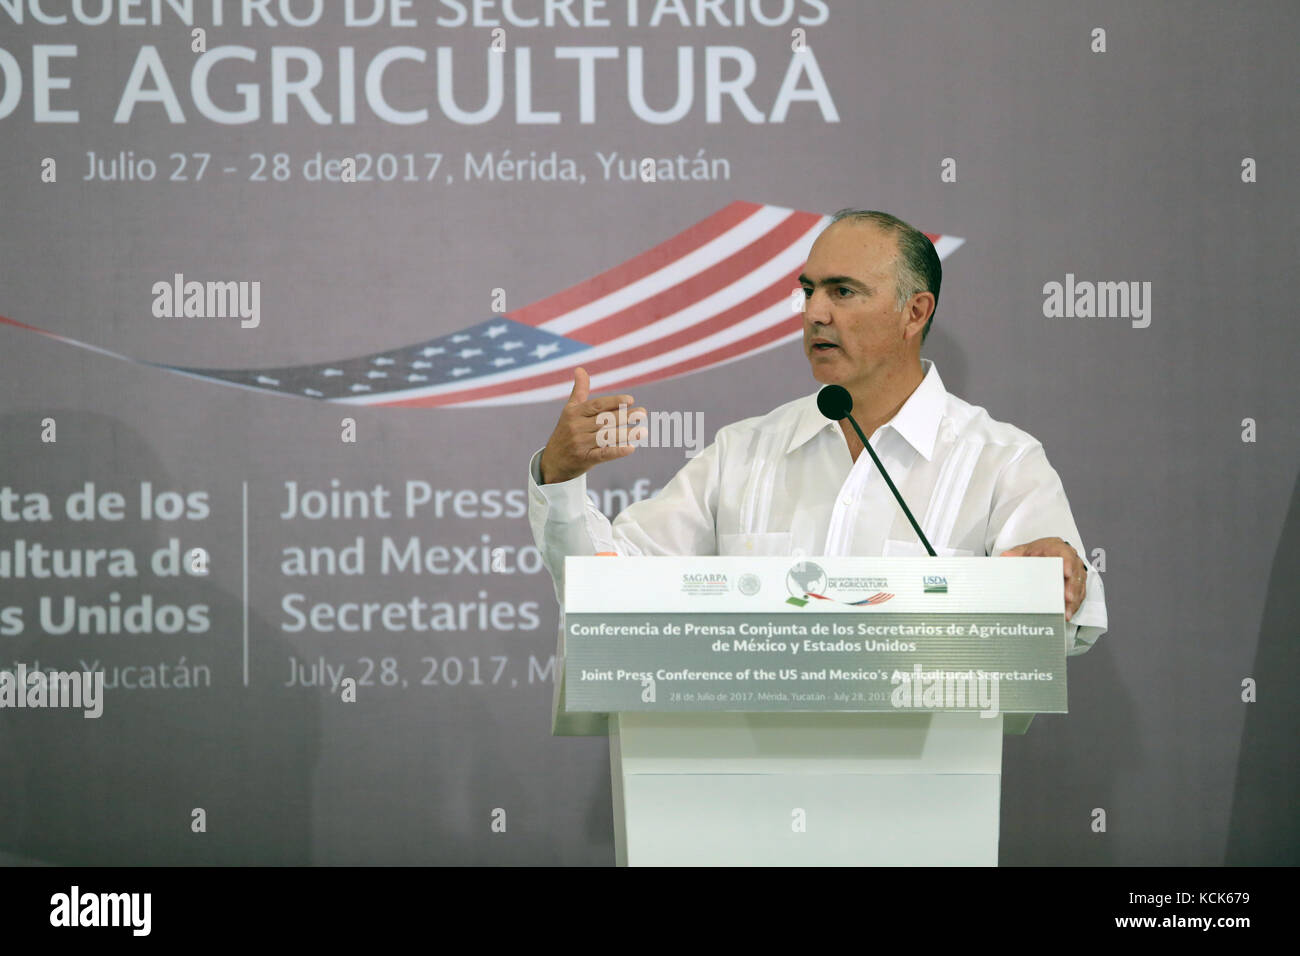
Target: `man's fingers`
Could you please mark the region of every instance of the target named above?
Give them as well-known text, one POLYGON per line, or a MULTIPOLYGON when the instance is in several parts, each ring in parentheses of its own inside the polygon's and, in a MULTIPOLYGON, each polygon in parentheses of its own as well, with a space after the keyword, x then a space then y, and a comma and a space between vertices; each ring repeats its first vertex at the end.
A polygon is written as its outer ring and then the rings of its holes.
POLYGON ((590 416, 584 416, 575 420, 574 429, 579 433, 605 432, 615 427, 622 428, 645 424, 648 420, 648 413, 645 408, 640 406, 627 410, 622 405, 612 409, 606 410, 590 416), (620 418, 620 410, 626 411, 620 418))
POLYGON ((544 476, 552 481, 579 475, 601 462, 623 457, 635 450, 635 442, 646 436, 647 430, 642 423, 649 419, 644 407, 630 408, 634 398, 628 394, 604 396, 592 399, 589 395, 590 377, 583 367, 573 369, 574 380, 570 395, 543 456, 546 462, 544 476), (608 417, 601 413, 618 412, 608 417))
POLYGON ((1065 617, 1067 621, 1073 616, 1082 602, 1082 595, 1077 578, 1067 578, 1065 586, 1065 617))
POLYGON ((618 459, 634 452, 638 446, 623 444, 619 445, 598 446, 589 451, 589 457, 596 461, 600 462, 618 459))
POLYGON ((1072 565, 1067 577, 1067 610, 1066 619, 1069 620, 1082 604, 1086 594, 1087 567, 1080 561, 1072 565))
POLYGON ((582 414, 586 416, 592 416, 605 411, 616 411, 621 406, 631 406, 634 398, 629 395, 613 395, 611 396, 602 396, 588 400, 580 406, 582 414))
POLYGON ((584 368, 578 367, 574 369, 574 382, 568 402, 570 404, 575 404, 583 402, 587 400, 589 392, 589 377, 584 368))
POLYGON ((1086 593, 1087 567, 1068 543, 1058 538, 1045 538, 1019 545, 1001 552, 1000 556, 1061 557, 1063 564, 1063 592, 1065 607, 1065 619, 1069 621, 1081 605, 1086 593))
POLYGON ((1063 557, 1059 552, 1050 546, 1034 542, 1029 542, 1015 547, 1001 553, 1001 556, 1053 557, 1063 557))
POLYGON ((647 431, 644 426, 625 426, 617 428, 603 429, 598 431, 595 436, 595 444, 599 447, 621 446, 635 443, 646 437, 647 431))
MULTIPOLYGON (((590 397, 588 393, 590 379, 585 369, 579 367, 574 369, 574 385, 556 433, 560 436, 561 461, 567 463, 567 469, 581 473, 598 463, 624 457, 634 451, 640 441, 648 436, 648 412, 643 406, 632 407, 633 397, 627 394, 590 397)), ((552 463, 558 473, 566 473, 560 465, 552 463)))

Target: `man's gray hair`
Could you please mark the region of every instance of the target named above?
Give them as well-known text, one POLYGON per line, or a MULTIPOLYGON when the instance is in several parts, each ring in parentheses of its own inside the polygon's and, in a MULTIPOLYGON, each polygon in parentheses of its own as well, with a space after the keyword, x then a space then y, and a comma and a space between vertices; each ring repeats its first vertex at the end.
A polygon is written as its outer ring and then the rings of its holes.
MULTIPOLYGON (((913 226, 890 214, 879 211, 846 208, 834 214, 831 225, 848 219, 854 223, 871 224, 896 237, 899 253, 896 265, 896 308, 902 310, 913 295, 926 290, 934 295, 936 312, 942 276, 940 260, 931 240, 913 226)), ((923 342, 928 335, 933 319, 933 311, 923 331, 923 342)))

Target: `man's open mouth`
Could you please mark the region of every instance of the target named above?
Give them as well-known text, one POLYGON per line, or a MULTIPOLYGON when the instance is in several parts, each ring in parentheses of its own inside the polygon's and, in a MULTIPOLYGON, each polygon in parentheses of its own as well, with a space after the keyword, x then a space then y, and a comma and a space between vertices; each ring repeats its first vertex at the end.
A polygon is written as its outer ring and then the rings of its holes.
POLYGON ((812 344, 815 351, 826 351, 832 349, 838 348, 838 346, 832 343, 820 342, 812 344))

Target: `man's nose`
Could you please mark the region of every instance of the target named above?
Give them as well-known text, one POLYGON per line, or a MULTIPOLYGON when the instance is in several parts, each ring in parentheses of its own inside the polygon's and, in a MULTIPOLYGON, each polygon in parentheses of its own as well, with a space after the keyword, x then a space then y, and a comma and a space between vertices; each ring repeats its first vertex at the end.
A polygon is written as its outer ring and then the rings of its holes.
POLYGON ((804 315, 807 320, 816 324, 826 324, 830 322, 829 300, 825 292, 814 289, 812 293, 805 293, 804 310, 804 315))

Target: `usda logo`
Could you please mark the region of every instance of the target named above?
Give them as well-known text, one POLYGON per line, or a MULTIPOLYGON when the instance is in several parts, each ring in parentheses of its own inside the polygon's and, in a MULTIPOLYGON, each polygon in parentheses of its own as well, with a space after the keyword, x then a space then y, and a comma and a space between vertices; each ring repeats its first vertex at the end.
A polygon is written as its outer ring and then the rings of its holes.
POLYGON ((924 593, 947 593, 948 589, 946 577, 935 575, 928 575, 923 577, 924 593))

